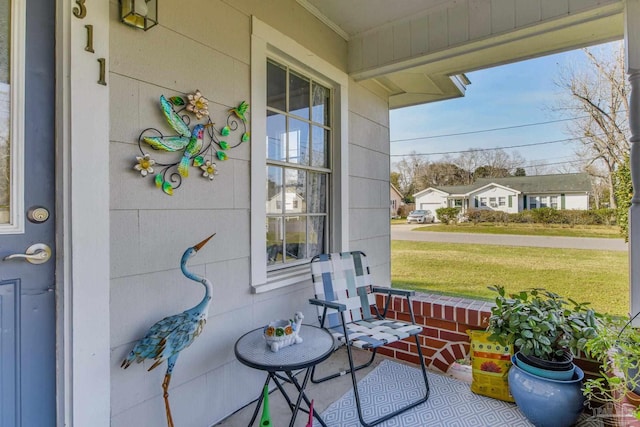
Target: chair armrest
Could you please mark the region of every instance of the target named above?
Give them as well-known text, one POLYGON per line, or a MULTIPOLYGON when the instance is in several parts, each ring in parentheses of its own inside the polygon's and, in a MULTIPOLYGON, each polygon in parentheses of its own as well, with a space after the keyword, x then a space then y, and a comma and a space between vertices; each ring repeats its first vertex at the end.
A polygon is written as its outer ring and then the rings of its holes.
POLYGON ((374 292, 381 293, 385 293, 389 295, 397 295, 409 297, 415 295, 415 291, 410 290, 398 289, 383 287, 372 286, 372 291, 374 292))
POLYGON ((329 308, 334 309, 340 312, 346 311, 347 308, 345 304, 335 303, 337 302, 328 301, 317 299, 309 299, 309 303, 313 305, 322 306, 326 308, 329 308))

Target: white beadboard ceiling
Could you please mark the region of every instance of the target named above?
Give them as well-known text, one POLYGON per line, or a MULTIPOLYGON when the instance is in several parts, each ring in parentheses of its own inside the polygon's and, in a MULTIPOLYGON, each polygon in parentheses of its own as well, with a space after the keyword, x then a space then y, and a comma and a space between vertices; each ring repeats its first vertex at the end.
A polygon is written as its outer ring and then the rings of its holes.
POLYGON ((408 18, 441 7, 445 8, 456 4, 460 0, 323 0, 297 0, 300 4, 333 28, 346 39, 373 30, 390 23, 408 18))
POLYGON ((387 90, 390 108, 397 108, 463 96, 469 82, 464 73, 475 70, 600 43, 622 37, 623 31, 622 13, 624 0, 295 0, 302 6, 346 40, 348 44, 349 74, 357 81, 372 81, 387 90))

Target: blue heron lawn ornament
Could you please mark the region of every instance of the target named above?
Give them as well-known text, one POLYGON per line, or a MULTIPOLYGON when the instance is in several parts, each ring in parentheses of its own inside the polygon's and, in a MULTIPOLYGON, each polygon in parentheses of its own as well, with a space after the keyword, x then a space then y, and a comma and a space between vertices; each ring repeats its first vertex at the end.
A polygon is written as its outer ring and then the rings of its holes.
POLYGON ((134 361, 140 363, 145 359, 151 359, 155 361, 148 370, 149 372, 167 360, 167 366, 166 373, 162 384, 168 427, 174 427, 168 397, 168 390, 171 377, 178 356, 182 350, 189 346, 202 331, 208 315, 208 310, 212 297, 212 284, 207 278, 199 276, 187 270, 186 265, 188 260, 206 244, 216 233, 185 251, 181 259, 181 270, 186 277, 202 284, 205 288, 205 295, 199 304, 179 314, 166 317, 153 325, 142 339, 137 342, 127 357, 123 360, 121 367, 127 369, 134 361))

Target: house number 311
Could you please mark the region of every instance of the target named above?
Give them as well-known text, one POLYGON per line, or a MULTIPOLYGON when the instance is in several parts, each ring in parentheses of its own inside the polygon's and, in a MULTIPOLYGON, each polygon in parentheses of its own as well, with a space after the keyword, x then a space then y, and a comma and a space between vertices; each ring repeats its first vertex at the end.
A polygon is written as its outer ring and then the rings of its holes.
MULTIPOLYGON (((76 5, 73 9, 73 13, 76 18, 80 19, 84 19, 87 14, 86 0, 75 0, 76 5)), ((93 46, 93 35, 94 37, 93 25, 89 24, 85 25, 86 33, 86 45, 84 50, 91 53, 95 53, 93 46)), ((99 64, 99 78, 97 81, 98 84, 106 86, 107 84, 106 79, 106 62, 105 58, 98 58, 97 61, 99 64)))

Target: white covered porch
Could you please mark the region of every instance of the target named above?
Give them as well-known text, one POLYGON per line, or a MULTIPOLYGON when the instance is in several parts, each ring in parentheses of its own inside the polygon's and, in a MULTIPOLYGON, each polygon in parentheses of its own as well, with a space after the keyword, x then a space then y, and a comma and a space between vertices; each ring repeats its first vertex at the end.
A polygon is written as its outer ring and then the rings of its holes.
MULTIPOLYGON (((182 239, 192 226, 216 218, 224 247, 211 252, 198 268, 214 270, 221 275, 217 304, 201 337, 203 345, 181 360, 184 374, 173 379, 173 396, 197 396, 195 403, 185 397, 174 401, 174 417, 186 420, 178 425, 198 427, 217 423, 252 400, 262 378, 240 369, 231 352, 235 339, 280 311, 305 303, 311 295, 300 269, 278 285, 268 284, 265 248, 255 243, 264 240, 264 218, 255 207, 266 202, 251 199, 263 182, 251 183, 251 163, 265 160, 247 148, 228 164, 232 165, 216 195, 204 200, 198 190, 173 199, 148 197, 124 171, 139 130, 159 116, 146 101, 166 90, 190 90, 206 78, 220 108, 250 97, 252 144, 265 141, 265 101, 256 95, 253 65, 266 66, 254 47, 260 46, 331 76, 341 97, 335 113, 339 122, 336 134, 344 141, 336 166, 342 175, 339 194, 332 208, 337 221, 332 231, 332 250, 366 249, 375 261, 374 275, 382 285, 390 282, 389 211, 389 109, 463 96, 465 91, 464 72, 623 38, 627 53, 627 71, 631 85, 632 175, 635 189, 640 188, 640 68, 640 0, 283 0, 278 2, 221 0, 159 1, 159 25, 146 32, 124 28, 117 15, 118 0, 104 4, 91 3, 90 22, 74 17, 73 8, 85 1, 57 2, 59 102, 58 168, 59 172, 58 208, 60 212, 58 280, 58 425, 97 426, 155 425, 164 418, 159 377, 141 369, 123 374, 118 365, 129 346, 159 314, 175 310, 168 300, 184 305, 193 297, 174 289, 152 287, 164 277, 180 275, 166 269, 175 259, 156 248, 170 248, 182 239), (88 24, 98 37, 94 46, 108 66, 107 87, 95 85, 96 59, 84 50, 88 24), (283 44, 292 47, 293 57, 277 49, 283 44), (237 388, 238 377, 249 387, 237 388), (89 99, 98 107, 86 108, 89 99), (132 296, 145 304, 133 304, 132 296)), ((635 192, 630 219, 631 313, 640 311, 640 193, 635 192)), ((469 309, 479 316, 479 307, 469 309)))

